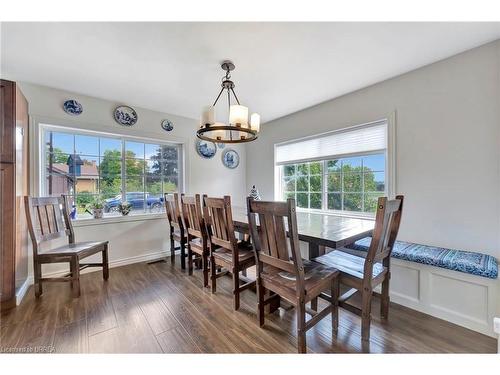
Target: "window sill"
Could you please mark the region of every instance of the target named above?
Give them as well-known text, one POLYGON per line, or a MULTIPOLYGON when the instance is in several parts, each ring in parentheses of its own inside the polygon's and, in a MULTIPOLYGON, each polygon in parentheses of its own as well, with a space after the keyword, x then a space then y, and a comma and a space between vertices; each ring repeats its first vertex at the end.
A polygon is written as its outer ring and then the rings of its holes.
POLYGON ((326 215, 344 217, 362 219, 371 220, 375 221, 375 214, 357 213, 359 212, 349 211, 329 211, 325 210, 311 209, 297 208, 297 211, 300 212, 326 215))
POLYGON ((141 214, 126 216, 122 216, 106 217, 99 219, 89 218, 79 219, 72 221, 73 227, 80 227, 100 225, 108 224, 112 224, 126 222, 130 222, 150 220, 165 219, 167 218, 166 213, 160 213, 156 214, 141 214))

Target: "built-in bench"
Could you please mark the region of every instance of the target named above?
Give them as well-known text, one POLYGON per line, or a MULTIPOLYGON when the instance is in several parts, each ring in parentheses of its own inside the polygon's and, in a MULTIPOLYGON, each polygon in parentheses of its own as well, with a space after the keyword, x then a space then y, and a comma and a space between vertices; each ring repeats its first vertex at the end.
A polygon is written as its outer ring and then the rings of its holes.
MULTIPOLYGON (((481 253, 449 249, 418 244, 400 241, 396 241, 391 256, 400 259, 448 269, 484 277, 495 279, 498 277, 498 265, 495 257, 481 253)), ((368 251, 371 241, 371 237, 366 237, 346 247, 359 251, 368 251)))

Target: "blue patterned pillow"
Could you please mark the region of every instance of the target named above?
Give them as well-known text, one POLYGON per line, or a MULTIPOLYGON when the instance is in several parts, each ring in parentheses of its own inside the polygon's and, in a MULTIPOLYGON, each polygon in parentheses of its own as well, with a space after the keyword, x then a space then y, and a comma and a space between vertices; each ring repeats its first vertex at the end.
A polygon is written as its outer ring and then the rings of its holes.
MULTIPOLYGON (((396 241, 391 256, 395 258, 401 259, 448 269, 480 276, 496 279, 498 276, 498 266, 496 258, 492 256, 475 252, 456 250, 436 247, 423 245, 400 241, 396 241)), ((366 237, 346 247, 367 252, 371 242, 371 237, 366 237)))

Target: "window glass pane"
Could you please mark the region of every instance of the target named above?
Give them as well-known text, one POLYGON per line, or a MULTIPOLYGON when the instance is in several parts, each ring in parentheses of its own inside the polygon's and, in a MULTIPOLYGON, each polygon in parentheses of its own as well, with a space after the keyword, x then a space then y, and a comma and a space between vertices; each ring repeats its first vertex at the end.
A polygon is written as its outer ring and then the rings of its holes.
POLYGON ((122 171, 122 160, 114 158, 113 154, 108 152, 104 157, 100 158, 99 171, 101 176, 114 175, 121 175, 122 171))
POLYGON ((295 192, 285 192, 283 195, 283 200, 287 200, 287 199, 291 198, 295 199, 295 192))
POLYGON ((313 192, 321 192, 322 190, 322 180, 323 176, 319 175, 320 176, 312 176, 309 178, 310 186, 310 191, 313 192))
POLYGON ((295 165, 285 165, 283 168, 284 172, 284 176, 293 176, 295 173, 295 165))
MULTIPOLYGON (((139 191, 127 192, 126 197, 127 202, 130 203, 132 212, 141 213, 143 213, 145 209, 145 197, 143 189, 136 189, 139 191)), ((128 185, 129 181, 127 178, 127 183, 128 185)), ((136 183, 138 182, 133 182, 136 183)))
POLYGON ((46 190, 45 189, 47 195, 51 196, 70 195, 74 194, 74 178, 70 175, 58 173, 51 173, 46 175, 46 182, 45 186, 46 190))
POLYGON ((364 176, 364 187, 366 192, 377 192, 375 191, 384 192, 385 190, 385 173, 383 172, 373 172, 371 173, 365 173, 364 176))
POLYGON ((329 193, 328 196, 328 209, 333 210, 341 210, 341 194, 339 193, 329 193))
POLYGON ((309 181, 308 177, 298 177, 297 180, 297 191, 306 192, 310 191, 309 190, 309 181))
POLYGON ((52 136, 52 152, 57 153, 73 154, 74 150, 74 136, 71 134, 55 132, 50 132, 50 131, 46 133, 45 141, 46 143, 46 150, 50 152, 51 140, 51 134, 52 136))
POLYGON ((82 155, 79 156, 79 160, 75 160, 76 165, 75 174, 76 176, 83 175, 91 175, 95 176, 99 174, 99 161, 100 163, 99 157, 95 156, 90 156, 82 155))
POLYGON ((341 161, 339 160, 331 160, 327 162, 327 168, 329 172, 335 172, 340 171, 341 167, 341 161))
POLYGON ((162 159, 162 149, 161 145, 153 144, 145 144, 145 158, 148 159, 162 159))
POLYGON ((126 157, 129 158, 144 158, 144 143, 126 141, 125 144, 125 149, 126 157))
POLYGON ((179 171, 178 165, 178 161, 168 160, 165 160, 161 161, 161 172, 163 175, 170 176, 177 176, 179 171))
POLYGON ((127 176, 125 182, 125 186, 127 194, 133 193, 138 194, 143 194, 144 192, 144 186, 143 177, 141 176, 127 176))
POLYGON ((163 188, 163 192, 165 193, 174 192, 178 192, 178 177, 165 177, 164 179, 163 188))
POLYGON ((308 208, 308 193, 297 193, 297 198, 296 205, 299 207, 304 208, 308 208))
POLYGON ((104 156, 108 155, 108 157, 121 158, 122 150, 122 142, 120 139, 108 138, 102 138, 101 136, 100 141, 100 156, 104 156))
POLYGON ((362 174, 360 173, 344 173, 343 176, 343 190, 347 192, 361 192, 362 188, 361 184, 362 174))
POLYGON ((125 161, 126 175, 129 176, 136 176, 143 175, 145 170, 145 163, 144 159, 126 159, 125 161))
POLYGON ((339 173, 333 173, 328 175, 328 191, 330 192, 339 191, 340 193, 341 189, 341 174, 339 173))
POLYGON ((75 137, 75 154, 82 154, 95 156, 99 156, 99 141, 98 137, 92 136, 80 135, 76 134, 75 137))
POLYGON ((385 169, 385 155, 383 154, 375 154, 377 155, 372 155, 364 156, 363 159, 363 166, 366 172, 368 170, 371 171, 384 171, 385 169))
POLYGON ((82 193, 87 193, 96 194, 99 192, 98 187, 99 177, 97 176, 77 176, 76 179, 76 192, 77 194, 82 193))
POLYGON ((310 208, 313 209, 321 209, 322 207, 322 194, 320 193, 311 193, 310 196, 310 208))
POLYGON ((295 181, 296 179, 292 177, 293 178, 285 178, 284 183, 284 191, 291 192, 296 190, 295 187, 295 181))
POLYGON ((151 197, 155 196, 156 197, 161 197, 162 193, 162 178, 158 176, 153 176, 149 175, 145 177, 146 187, 146 193, 151 197))
POLYGON ((308 163, 304 163, 302 164, 298 164, 296 168, 296 171, 298 175, 308 175, 309 173, 309 165, 308 163))
POLYGON ((178 160, 179 156, 179 147, 177 146, 162 145, 161 148, 161 158, 165 160, 176 161, 178 160))
POLYGON ((322 174, 322 163, 320 162, 314 162, 310 163, 310 173, 311 175, 315 175, 322 174))
POLYGON ((95 199, 99 197, 98 195, 92 194, 88 192, 83 192, 76 195, 77 214, 79 218, 91 217, 92 215, 91 208, 90 206, 95 199))
POLYGON ((101 196, 104 202, 104 213, 110 216, 116 215, 117 216, 122 216, 119 212, 118 206, 122 201, 122 195, 120 194, 105 193, 101 193, 101 196))
POLYGON ((350 158, 346 158, 342 159, 342 169, 344 172, 359 171, 361 170, 362 157, 354 157, 350 158))
POLYGON ((357 194, 347 193, 343 195, 344 201, 344 208, 342 209, 349 211, 362 211, 362 194, 357 194))
POLYGON ((376 211, 378 199, 383 194, 379 194, 373 193, 375 194, 365 194, 364 207, 364 211, 367 212, 374 212, 376 211))
POLYGON ((62 153, 56 153, 52 154, 47 152, 46 157, 46 163, 47 173, 56 173, 69 174, 70 166, 74 159, 71 155, 62 153))
POLYGON ((121 175, 101 175, 99 183, 100 193, 107 196, 120 194, 122 190, 122 180, 121 175))

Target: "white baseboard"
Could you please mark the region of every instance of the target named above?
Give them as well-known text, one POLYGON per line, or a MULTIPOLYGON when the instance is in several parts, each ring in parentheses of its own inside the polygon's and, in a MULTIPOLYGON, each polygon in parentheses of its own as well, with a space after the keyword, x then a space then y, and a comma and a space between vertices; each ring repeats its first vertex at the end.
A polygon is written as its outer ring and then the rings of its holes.
POLYGON ((16 291, 16 305, 19 305, 24 297, 27 291, 32 283, 29 277, 24 281, 24 282, 20 288, 16 291))
MULTIPOLYGON (((151 261, 163 258, 170 256, 170 251, 161 251, 157 252, 149 253, 115 260, 109 262, 109 267, 112 268, 123 266, 131 264, 151 261)), ((20 290, 24 288, 22 295, 16 296, 16 302, 18 306, 21 302, 21 301, 29 287, 34 284, 34 279, 33 275, 30 275, 20 290)), ((64 275, 69 271, 65 270, 63 271, 59 271, 44 273, 43 277, 58 277, 64 275)), ((100 268, 87 268, 84 270, 80 273, 83 274, 100 271, 100 268)))

